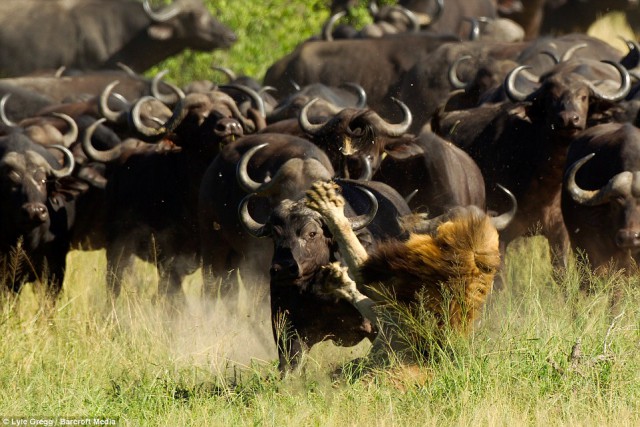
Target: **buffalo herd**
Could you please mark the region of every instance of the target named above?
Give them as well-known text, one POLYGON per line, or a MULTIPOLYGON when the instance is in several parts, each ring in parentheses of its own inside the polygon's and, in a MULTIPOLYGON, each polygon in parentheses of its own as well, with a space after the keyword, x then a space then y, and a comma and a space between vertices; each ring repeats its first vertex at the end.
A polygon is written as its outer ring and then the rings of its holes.
POLYGON ((0 7, 14 12, 0 30, 0 84, 0 241, 4 294, 18 293, 26 282, 41 281, 54 301, 62 290, 68 251, 76 249, 105 249, 107 261, 107 287, 112 303, 118 298, 124 277, 135 258, 153 262, 158 271, 160 296, 180 302, 184 276, 202 270, 204 299, 224 298, 237 292, 238 271, 268 293, 281 371, 296 367, 304 350, 328 338, 346 347, 370 338, 374 358, 387 359, 389 348, 409 358, 411 353, 396 329, 402 322, 386 322, 381 315, 390 300, 414 310, 418 301, 430 312, 437 327, 468 333, 498 277, 507 244, 517 238, 540 232, 548 239, 554 270, 561 273, 575 252, 597 273, 615 269, 634 275, 640 254, 640 46, 630 39, 624 52, 585 33, 582 21, 561 28, 555 13, 570 4, 580 11, 575 20, 598 14, 604 2, 633 16, 639 12, 635 1, 400 0, 396 6, 368 4, 373 24, 360 29, 341 22, 357 1, 333 1, 326 26, 269 67, 262 81, 225 70, 229 83, 193 82, 181 88, 163 81, 164 72, 150 78, 136 73, 185 48, 205 50, 228 47, 235 41, 234 33, 216 20, 199 0, 177 0, 159 10, 147 1, 64 1, 44 0, 5 0, 0 7), (46 42, 15 37, 26 32, 41 35, 58 49, 39 50, 46 42), (42 31, 15 27, 28 16, 30 22, 48 22, 42 31))

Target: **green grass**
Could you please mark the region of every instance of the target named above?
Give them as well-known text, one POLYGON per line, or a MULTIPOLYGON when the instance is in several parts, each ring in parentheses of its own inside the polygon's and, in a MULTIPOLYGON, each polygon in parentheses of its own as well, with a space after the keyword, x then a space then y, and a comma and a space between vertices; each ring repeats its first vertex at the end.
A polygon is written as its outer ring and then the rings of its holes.
MULTIPOLYGON (((266 0, 262 1, 246 0, 205 0, 214 16, 237 33, 238 41, 228 50, 219 50, 207 53, 203 52, 186 51, 182 54, 166 60, 152 69, 146 74, 153 75, 161 69, 169 69, 168 79, 182 85, 194 80, 206 79, 220 83, 225 81, 225 77, 218 72, 210 70, 212 65, 225 66, 240 75, 246 75, 261 81, 269 65, 293 50, 297 45, 311 36, 320 34, 323 23, 329 18, 329 8, 330 0, 266 0)), ((362 1, 363 4, 354 10, 351 20, 358 28, 371 21, 362 1)), ((380 5, 391 1, 379 1, 380 5)))
POLYGON ((306 358, 303 370, 281 381, 276 366, 264 288, 243 286, 238 295, 224 301, 204 303, 197 297, 201 283, 199 272, 189 277, 185 285, 188 308, 177 313, 156 299, 156 271, 140 262, 113 311, 106 300, 103 252, 72 252, 63 295, 52 311, 40 307, 40 293, 29 285, 15 302, 4 305, 0 321, 0 416, 107 416, 117 418, 125 425, 412 425, 525 425, 637 425, 640 420, 640 367, 638 323, 640 302, 637 278, 594 278, 574 266, 566 274, 553 281, 544 239, 536 238, 520 242, 510 249, 504 273, 507 285, 493 294, 470 340, 451 339, 433 358, 418 369, 390 369, 334 382, 330 373, 346 361, 367 353, 368 342, 353 349, 338 348, 329 343, 316 346, 306 358), (608 301, 614 285, 625 290, 621 316, 613 321, 608 301), (570 360, 571 348, 580 339, 582 357, 570 360), (591 282, 593 291, 587 295, 578 290, 581 279, 591 282))

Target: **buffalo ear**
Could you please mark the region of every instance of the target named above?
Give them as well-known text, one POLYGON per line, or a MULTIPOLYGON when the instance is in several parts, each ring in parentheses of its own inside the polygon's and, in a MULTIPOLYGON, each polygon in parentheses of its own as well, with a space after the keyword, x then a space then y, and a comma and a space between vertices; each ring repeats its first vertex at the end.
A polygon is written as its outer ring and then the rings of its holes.
POLYGON ((391 156, 395 159, 402 160, 420 156, 424 154, 424 149, 417 144, 412 140, 407 141, 407 140, 397 142, 393 142, 386 145, 384 149, 387 155, 391 156))
POLYGON ((148 35, 153 39, 158 40, 169 40, 173 35, 174 31, 172 27, 166 24, 160 23, 155 24, 151 24, 147 30, 148 35))

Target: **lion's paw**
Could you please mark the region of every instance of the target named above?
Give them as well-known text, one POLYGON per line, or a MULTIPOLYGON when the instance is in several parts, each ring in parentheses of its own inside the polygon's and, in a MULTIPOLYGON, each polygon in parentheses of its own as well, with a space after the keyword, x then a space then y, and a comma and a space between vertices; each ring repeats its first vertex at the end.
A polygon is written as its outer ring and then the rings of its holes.
POLYGON ((344 210, 345 200, 339 193, 340 188, 334 181, 316 181, 306 193, 306 205, 311 209, 316 211, 326 218, 329 217, 344 216, 344 210))

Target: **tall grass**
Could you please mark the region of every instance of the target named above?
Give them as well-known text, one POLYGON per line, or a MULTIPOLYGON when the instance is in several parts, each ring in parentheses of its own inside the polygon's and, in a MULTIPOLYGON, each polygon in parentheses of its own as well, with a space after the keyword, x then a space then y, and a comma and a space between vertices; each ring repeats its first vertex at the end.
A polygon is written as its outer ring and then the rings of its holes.
POLYGON ((104 276, 105 265, 103 252, 71 253, 62 297, 52 312, 41 308, 38 292, 29 285, 13 303, 3 305, 0 321, 0 416, 114 416, 126 425, 438 425, 480 424, 499 425, 634 425, 640 422, 639 290, 637 278, 591 276, 577 264, 557 278, 551 272, 545 239, 534 237, 511 246, 504 271, 505 287, 492 295, 472 337, 464 341, 451 336, 423 366, 372 371, 363 375, 332 380, 332 372, 346 361, 366 354, 369 345, 365 342, 353 349, 338 348, 328 343, 317 346, 306 356, 303 370, 281 380, 275 365, 276 355, 271 333, 264 286, 244 284, 238 294, 224 301, 203 302, 199 299, 200 277, 198 272, 185 282, 186 300, 179 310, 156 297, 156 270, 140 262, 114 308, 107 301, 104 276), (609 300, 614 286, 622 287, 624 295, 617 317, 611 314, 609 300), (586 294, 579 290, 580 282, 590 282, 592 291, 586 294), (581 348, 572 359, 571 352, 577 342, 581 348))

